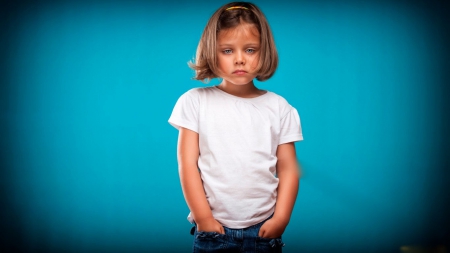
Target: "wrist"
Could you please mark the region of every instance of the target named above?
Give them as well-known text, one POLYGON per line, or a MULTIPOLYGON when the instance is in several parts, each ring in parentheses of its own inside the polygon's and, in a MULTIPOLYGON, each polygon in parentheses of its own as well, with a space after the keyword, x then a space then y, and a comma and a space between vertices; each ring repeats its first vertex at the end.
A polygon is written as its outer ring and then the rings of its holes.
POLYGON ((196 218, 198 217, 194 217, 194 219, 195 223, 200 224, 202 224, 206 222, 210 222, 214 220, 215 221, 214 217, 212 215, 210 216, 205 216, 196 218))
POLYGON ((286 215, 280 215, 282 214, 277 215, 276 212, 271 219, 275 221, 277 224, 282 225, 286 227, 288 224, 290 219, 291 218, 286 215))

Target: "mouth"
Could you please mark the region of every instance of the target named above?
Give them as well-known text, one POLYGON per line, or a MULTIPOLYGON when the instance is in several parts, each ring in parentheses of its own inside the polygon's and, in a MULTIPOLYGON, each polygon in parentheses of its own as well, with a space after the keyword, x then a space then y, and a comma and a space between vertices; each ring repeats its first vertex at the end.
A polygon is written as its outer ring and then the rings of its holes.
POLYGON ((232 74, 243 75, 247 73, 247 71, 243 70, 237 70, 231 73, 234 73, 232 74))

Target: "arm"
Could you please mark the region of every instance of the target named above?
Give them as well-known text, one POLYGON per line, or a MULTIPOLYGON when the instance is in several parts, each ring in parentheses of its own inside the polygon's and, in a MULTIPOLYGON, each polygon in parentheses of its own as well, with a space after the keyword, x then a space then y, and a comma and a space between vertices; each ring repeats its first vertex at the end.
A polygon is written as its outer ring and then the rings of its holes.
POLYGON ((221 224, 214 219, 211 210, 207 201, 197 164, 199 155, 199 148, 198 133, 185 128, 180 128, 178 142, 178 154, 179 174, 182 188, 185 199, 190 210, 197 225, 197 230, 201 231, 218 232, 223 234, 224 230, 221 224))
POLYGON ((299 177, 300 175, 295 150, 295 146, 293 142, 279 145, 277 151, 277 175, 279 179, 278 191, 275 211, 273 217, 265 222, 260 229, 258 236, 268 238, 276 238, 282 235, 290 219, 298 191, 299 185, 299 177))

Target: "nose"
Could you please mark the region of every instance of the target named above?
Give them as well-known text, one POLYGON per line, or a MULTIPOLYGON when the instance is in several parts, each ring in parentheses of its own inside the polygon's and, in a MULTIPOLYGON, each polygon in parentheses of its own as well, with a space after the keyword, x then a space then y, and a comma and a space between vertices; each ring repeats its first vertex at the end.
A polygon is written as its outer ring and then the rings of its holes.
POLYGON ((235 65, 243 65, 245 64, 245 60, 242 53, 240 52, 239 52, 235 54, 236 56, 235 61, 235 65))

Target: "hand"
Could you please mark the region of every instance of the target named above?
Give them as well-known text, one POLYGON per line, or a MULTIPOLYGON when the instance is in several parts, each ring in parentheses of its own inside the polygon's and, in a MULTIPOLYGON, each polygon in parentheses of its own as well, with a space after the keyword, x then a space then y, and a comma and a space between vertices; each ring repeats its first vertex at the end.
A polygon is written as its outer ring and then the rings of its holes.
POLYGON ((196 220, 197 227, 197 231, 208 232, 216 232, 220 234, 225 234, 224 228, 223 227, 218 221, 211 217, 211 218, 204 219, 197 221, 196 220))
POLYGON ((259 231, 258 236, 264 238, 276 238, 280 237, 283 233, 287 225, 288 224, 279 220, 274 217, 272 217, 272 218, 266 221, 261 227, 259 231))

